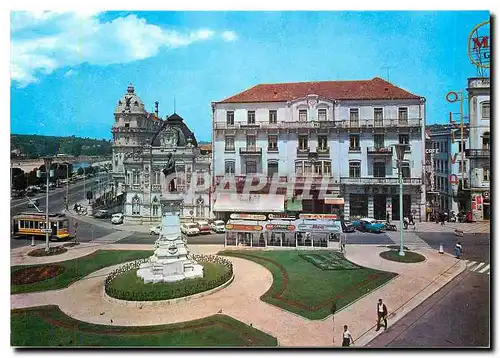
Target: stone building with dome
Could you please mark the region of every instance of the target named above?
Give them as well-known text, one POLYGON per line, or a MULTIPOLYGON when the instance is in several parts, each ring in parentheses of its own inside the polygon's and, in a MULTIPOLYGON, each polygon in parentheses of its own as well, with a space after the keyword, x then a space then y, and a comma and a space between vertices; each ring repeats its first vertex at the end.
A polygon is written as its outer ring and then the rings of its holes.
POLYGON ((129 85, 126 92, 118 102, 114 115, 114 122, 112 127, 113 143, 113 177, 117 196, 122 196, 124 221, 131 224, 155 224, 161 222, 161 211, 160 200, 169 188, 162 171, 165 166, 170 152, 174 160, 176 173, 175 186, 184 201, 180 217, 184 219, 207 219, 210 215, 210 202, 209 179, 211 156, 200 150, 194 133, 187 127, 182 117, 175 113, 163 119, 158 115, 158 102, 155 102, 155 113, 147 112, 143 103, 137 95, 133 86, 129 85))

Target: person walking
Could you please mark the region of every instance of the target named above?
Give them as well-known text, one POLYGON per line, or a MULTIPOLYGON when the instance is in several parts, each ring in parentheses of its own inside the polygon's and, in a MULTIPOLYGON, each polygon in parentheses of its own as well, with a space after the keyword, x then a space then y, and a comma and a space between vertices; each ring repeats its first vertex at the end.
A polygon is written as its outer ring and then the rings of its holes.
POLYGON ((386 220, 387 224, 390 224, 390 215, 389 210, 386 215, 386 220))
POLYGON ((348 325, 344 325, 344 329, 342 337, 343 337, 342 341, 342 345, 343 347, 347 346, 348 347, 352 344, 354 343, 352 336, 348 329, 348 325))
POLYGON ((384 322, 384 330, 388 329, 387 328, 387 309, 386 305, 382 302, 382 298, 378 300, 377 309, 377 318, 378 316, 377 322, 377 326, 376 331, 379 331, 380 329, 380 323, 382 319, 384 322))
POLYGON ((454 252, 455 250, 455 255, 457 259, 460 259, 462 254, 463 254, 463 248, 460 242, 459 242, 455 245, 454 252))

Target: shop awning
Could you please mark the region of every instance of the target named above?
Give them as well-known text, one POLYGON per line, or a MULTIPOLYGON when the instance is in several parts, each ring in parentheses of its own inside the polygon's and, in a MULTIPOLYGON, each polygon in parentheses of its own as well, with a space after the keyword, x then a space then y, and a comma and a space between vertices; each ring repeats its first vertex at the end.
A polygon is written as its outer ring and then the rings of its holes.
POLYGON ((299 212, 303 211, 302 203, 302 199, 300 198, 295 198, 293 199, 291 198, 286 200, 286 210, 289 211, 299 211, 299 212))
POLYGON ((231 212, 235 213, 239 212, 254 213, 280 213, 284 212, 284 205, 285 197, 284 195, 262 194, 247 194, 225 193, 219 193, 217 195, 213 210, 215 212, 231 212))
POLYGON ((324 203, 326 204, 335 205, 344 205, 344 198, 332 197, 325 197, 324 203))

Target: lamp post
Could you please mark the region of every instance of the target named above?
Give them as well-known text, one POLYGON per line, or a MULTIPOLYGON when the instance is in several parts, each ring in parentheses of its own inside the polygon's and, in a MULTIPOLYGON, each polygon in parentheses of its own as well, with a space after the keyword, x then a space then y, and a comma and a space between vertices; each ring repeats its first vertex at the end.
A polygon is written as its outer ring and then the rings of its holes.
POLYGON ((52 158, 48 157, 47 156, 44 160, 46 176, 46 233, 45 231, 46 237, 46 247, 45 251, 48 253, 50 250, 50 246, 49 241, 50 235, 49 231, 50 227, 49 216, 49 185, 50 171, 50 167, 52 163, 52 158))
POLYGON ((404 228, 403 223, 404 218, 403 211, 403 185, 402 168, 402 164, 404 157, 405 151, 409 146, 408 144, 404 144, 398 143, 400 144, 395 144, 397 163, 399 183, 399 205, 400 227, 400 247, 399 256, 405 256, 403 244, 403 232, 404 228))

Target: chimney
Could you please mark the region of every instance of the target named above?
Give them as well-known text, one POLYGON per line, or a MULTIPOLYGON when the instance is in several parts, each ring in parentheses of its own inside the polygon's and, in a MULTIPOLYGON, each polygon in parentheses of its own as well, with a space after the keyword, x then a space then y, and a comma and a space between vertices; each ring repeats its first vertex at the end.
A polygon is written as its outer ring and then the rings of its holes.
POLYGON ((157 118, 159 113, 158 109, 158 106, 159 102, 157 101, 155 101, 155 113, 157 118))

